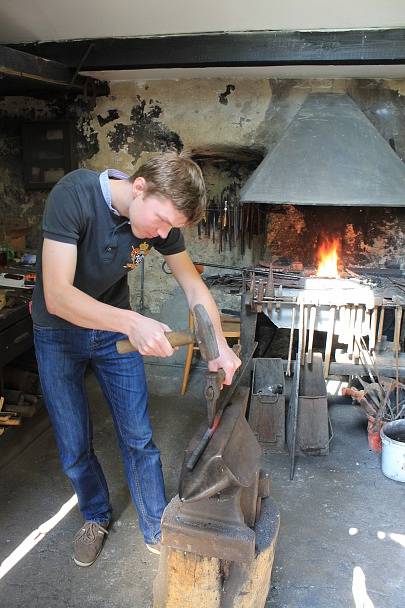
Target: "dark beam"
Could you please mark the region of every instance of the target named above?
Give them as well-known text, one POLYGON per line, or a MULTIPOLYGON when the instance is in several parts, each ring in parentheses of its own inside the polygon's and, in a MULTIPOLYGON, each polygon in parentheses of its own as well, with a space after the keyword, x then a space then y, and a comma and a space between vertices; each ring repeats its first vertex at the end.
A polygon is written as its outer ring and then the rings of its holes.
POLYGON ((272 31, 233 33, 216 33, 134 38, 111 38, 18 45, 14 47, 28 52, 59 61, 72 67, 78 66, 90 45, 94 45, 81 65, 81 70, 89 70, 211 67, 224 66, 234 67, 247 66, 308 65, 332 65, 397 64, 405 63, 405 29, 382 29, 378 30, 298 31, 272 31))
POLYGON ((0 71, 4 76, 38 82, 59 87, 65 87, 83 90, 86 79, 80 76, 75 78, 75 72, 69 67, 53 60, 40 57, 18 50, 4 46, 0 46, 0 71))

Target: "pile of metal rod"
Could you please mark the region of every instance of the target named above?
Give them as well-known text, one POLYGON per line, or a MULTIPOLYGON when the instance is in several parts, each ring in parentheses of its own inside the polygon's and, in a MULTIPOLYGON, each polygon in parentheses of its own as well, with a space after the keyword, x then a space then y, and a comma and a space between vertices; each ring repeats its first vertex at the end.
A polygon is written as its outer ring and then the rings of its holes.
POLYGON ((367 415, 372 417, 376 420, 387 421, 393 421, 405 417, 405 385, 394 378, 379 377, 377 382, 368 383, 358 376, 358 380, 362 387, 362 391, 352 387, 347 388, 342 390, 343 395, 350 396, 357 402, 367 415))

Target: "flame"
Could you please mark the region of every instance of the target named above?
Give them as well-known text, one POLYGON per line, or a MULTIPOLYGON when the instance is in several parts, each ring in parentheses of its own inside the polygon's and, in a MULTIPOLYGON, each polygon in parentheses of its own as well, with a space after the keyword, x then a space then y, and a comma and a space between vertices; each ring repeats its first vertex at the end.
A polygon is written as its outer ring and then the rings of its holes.
POLYGON ((340 242, 338 238, 334 238, 332 239, 327 239, 321 243, 317 253, 317 262, 318 262, 316 275, 320 277, 328 277, 339 278, 338 265, 338 254, 340 247, 340 242))

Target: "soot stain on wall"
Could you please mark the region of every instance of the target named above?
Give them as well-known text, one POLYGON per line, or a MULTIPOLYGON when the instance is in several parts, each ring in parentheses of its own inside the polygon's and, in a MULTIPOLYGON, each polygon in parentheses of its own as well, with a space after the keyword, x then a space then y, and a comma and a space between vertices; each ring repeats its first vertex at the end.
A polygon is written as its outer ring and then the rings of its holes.
POLYGON ((108 112, 107 117, 103 118, 99 113, 97 116, 98 121, 100 126, 102 127, 111 122, 119 118, 119 114, 117 110, 115 109, 109 109, 108 112))
POLYGON ((157 100, 150 99, 148 103, 137 94, 138 103, 132 108, 130 117, 131 123, 127 125, 121 123, 114 125, 114 130, 109 132, 108 136, 110 143, 110 147, 113 151, 118 152, 125 146, 128 148, 128 153, 137 158, 144 151, 148 151, 153 152, 158 151, 163 152, 172 149, 176 149, 179 153, 183 149, 183 144, 178 134, 170 130, 162 123, 158 120, 162 113, 162 109, 157 100))
POLYGON ((219 94, 219 102, 224 105, 227 105, 228 103, 228 96, 232 93, 230 92, 235 91, 236 86, 232 84, 228 84, 226 87, 226 88, 225 92, 219 94))

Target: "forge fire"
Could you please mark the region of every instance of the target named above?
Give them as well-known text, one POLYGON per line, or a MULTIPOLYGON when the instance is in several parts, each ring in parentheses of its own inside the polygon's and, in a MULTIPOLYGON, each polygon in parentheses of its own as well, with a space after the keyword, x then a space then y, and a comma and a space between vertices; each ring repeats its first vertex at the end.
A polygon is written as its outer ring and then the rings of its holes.
POLYGON ((339 278, 340 276, 338 268, 339 255, 341 248, 340 240, 337 238, 326 238, 321 244, 317 252, 317 267, 316 276, 328 278, 339 278))

